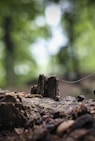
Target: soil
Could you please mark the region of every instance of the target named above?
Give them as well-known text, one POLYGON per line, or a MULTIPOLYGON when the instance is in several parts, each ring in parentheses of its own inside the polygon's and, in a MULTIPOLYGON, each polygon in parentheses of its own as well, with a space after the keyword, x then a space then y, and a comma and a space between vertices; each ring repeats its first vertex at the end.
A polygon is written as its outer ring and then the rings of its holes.
MULTIPOLYGON (((86 99, 84 95, 72 96, 63 95, 62 93, 63 93, 62 89, 63 89, 62 85, 60 85, 61 90, 61 94, 60 94, 58 85, 57 80, 55 77, 44 79, 43 80, 44 76, 39 76, 38 82, 37 85, 32 87, 31 89, 31 93, 21 92, 17 92, 6 90, 0 90, 0 141, 54 141, 94 141, 95 139, 95 101, 94 97, 90 98, 86 99)), ((69 91, 71 91, 70 87, 69 86, 69 91)))

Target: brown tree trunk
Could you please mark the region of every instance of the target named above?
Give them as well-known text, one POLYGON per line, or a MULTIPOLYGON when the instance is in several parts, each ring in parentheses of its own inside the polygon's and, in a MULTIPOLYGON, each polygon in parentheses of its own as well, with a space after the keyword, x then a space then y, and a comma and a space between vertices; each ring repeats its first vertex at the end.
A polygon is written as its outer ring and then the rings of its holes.
POLYGON ((5 45, 5 63, 4 61, 5 65, 6 77, 6 84, 10 86, 14 85, 14 79, 15 81, 14 76, 14 46, 12 40, 11 31, 12 33, 12 26, 13 26, 12 22, 12 18, 10 17, 5 17, 4 20, 3 25, 4 33, 4 37, 3 37, 5 45))
POLYGON ((68 44, 68 49, 69 51, 67 52, 70 52, 70 58, 69 56, 70 61, 72 64, 72 69, 74 73, 73 79, 72 77, 70 77, 74 80, 77 80, 79 77, 79 67, 78 56, 75 52, 74 44, 76 39, 75 30, 74 32, 74 27, 76 23, 76 17, 71 13, 65 13, 65 18, 67 22, 67 29, 69 41, 68 44))

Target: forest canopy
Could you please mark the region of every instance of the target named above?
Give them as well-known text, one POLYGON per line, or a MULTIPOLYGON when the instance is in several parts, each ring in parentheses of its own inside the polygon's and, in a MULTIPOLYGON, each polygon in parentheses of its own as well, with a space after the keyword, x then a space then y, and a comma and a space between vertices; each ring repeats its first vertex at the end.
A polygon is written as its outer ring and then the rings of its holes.
POLYGON ((0 86, 7 86, 19 85, 24 83, 31 79, 33 79, 40 73, 45 73, 49 74, 51 73, 60 75, 60 74, 69 76, 68 74, 75 73, 76 80, 80 73, 86 73, 94 71, 95 63, 94 64, 95 42, 95 31, 94 27, 95 21, 95 0, 79 0, 81 1, 73 0, 16 0, 12 0, 8 1, 4 0, 0 2, 0 75, 0 86))

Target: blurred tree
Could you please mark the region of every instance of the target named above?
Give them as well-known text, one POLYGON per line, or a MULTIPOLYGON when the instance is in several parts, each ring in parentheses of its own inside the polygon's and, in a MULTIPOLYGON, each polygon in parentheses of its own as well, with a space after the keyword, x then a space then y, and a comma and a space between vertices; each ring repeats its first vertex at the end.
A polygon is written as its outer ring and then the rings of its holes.
MULTIPOLYGON (((63 17, 65 21, 65 25, 67 33, 68 39, 68 43, 67 48, 68 58, 67 56, 68 60, 67 63, 71 62, 71 68, 68 69, 68 74, 67 74, 67 71, 66 74, 68 75, 69 74, 71 73, 69 72, 73 72, 73 76, 71 76, 71 78, 77 80, 79 76, 79 68, 78 55, 76 51, 76 48, 73 46, 75 46, 74 44, 76 40, 77 36, 76 37, 75 26, 77 23, 78 21, 79 23, 79 18, 80 14, 79 16, 78 13, 80 10, 80 5, 79 5, 80 3, 75 0, 68 0, 68 6, 66 10, 64 10, 64 17, 63 17)), ((70 77, 70 75, 69 76, 67 77, 70 77)))
POLYGON ((15 80, 14 75, 15 77, 14 68, 14 47, 11 36, 12 21, 11 17, 8 17, 8 16, 4 18, 3 28, 4 32, 4 38, 3 36, 5 45, 6 48, 5 51, 5 59, 4 63, 5 61, 6 75, 6 79, 9 85, 14 84, 14 78, 15 80))
MULTIPOLYGON (((95 34, 94 26, 95 22, 95 17, 93 13, 95 12, 95 4, 94 0, 90 1, 91 0, 79 0, 81 1, 73 0, 45 0, 47 1, 41 0, 36 1, 34 0, 12 0, 8 1, 4 0, 0 2, 0 52, 1 54, 0 58, 1 62, 0 63, 0 68, 1 66, 0 72, 2 72, 0 78, 6 80, 6 84, 9 85, 13 85, 17 83, 17 82, 21 82, 25 80, 28 78, 35 76, 37 68, 36 62, 31 54, 29 44, 33 42, 39 35, 39 37, 43 37, 45 38, 49 36, 49 29, 46 24, 43 26, 38 26, 35 21, 37 17, 44 14, 45 5, 46 7, 49 1, 50 2, 56 2, 61 7, 63 15, 62 16, 61 24, 65 26, 65 30, 68 38, 68 42, 66 46, 66 47, 61 48, 58 54, 56 55, 57 59, 56 64, 58 61, 63 70, 64 71, 69 74, 70 72, 74 72, 76 75, 76 80, 80 71, 88 71, 93 69, 94 63, 95 41, 94 42, 95 34), (43 3, 46 2, 45 4, 43 3), (88 54, 89 51, 89 56, 88 54)), ((37 22, 40 23, 40 21, 37 22)))
POLYGON ((35 18, 40 15, 43 14, 44 8, 43 10, 44 5, 43 0, 39 1, 31 0, 12 0, 8 1, 4 0, 2 1, 0 1, 0 29, 2 29, 0 37, 1 41, 3 40, 5 48, 4 51, 4 60, 5 78, 6 84, 11 86, 19 82, 21 82, 21 80, 25 80, 25 78, 29 76, 25 75, 30 73, 29 77, 30 76, 33 77, 36 73, 37 66, 35 61, 34 60, 32 55, 31 54, 29 46, 29 43, 31 43, 35 40, 37 36, 47 37, 48 35, 48 33, 46 25, 42 27, 38 27, 35 23, 35 18), (23 76, 24 74, 24 78, 23 76))
POLYGON ((68 42, 66 46, 66 47, 61 48, 59 52, 56 57, 57 57, 58 61, 61 66, 61 69, 63 65, 63 72, 66 71, 66 74, 72 72, 74 73, 74 75, 73 79, 78 79, 80 71, 84 72, 82 71, 88 72, 94 69, 95 65, 94 61, 95 45, 95 39, 94 41, 95 35, 94 25, 95 23, 95 18, 93 14, 95 11, 95 3, 94 1, 86 0, 82 1, 82 0, 79 1, 75 0, 58 0, 60 1, 53 0, 53 2, 57 2, 57 4, 59 4, 61 8, 63 13, 61 22, 65 27, 66 34, 68 38, 68 42))

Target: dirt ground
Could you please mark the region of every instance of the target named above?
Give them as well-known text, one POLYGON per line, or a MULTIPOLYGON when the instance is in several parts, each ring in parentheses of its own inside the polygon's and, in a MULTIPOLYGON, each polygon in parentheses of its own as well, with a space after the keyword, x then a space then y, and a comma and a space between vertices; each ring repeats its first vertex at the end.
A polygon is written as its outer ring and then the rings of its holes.
MULTIPOLYGON (((61 96, 76 96, 82 94, 86 96, 88 98, 92 98, 94 97, 93 92, 95 89, 95 80, 91 79, 87 79, 81 82, 82 83, 71 84, 65 83, 61 81, 59 81, 59 91, 61 96)), ((28 84, 30 85, 26 85, 23 87, 10 87, 2 88, 6 90, 7 89, 12 91, 16 91, 21 92, 19 91, 30 93, 31 86, 38 83, 37 82, 37 81, 33 83, 28 84)))
POLYGON ((61 96, 57 101, 53 99, 48 97, 44 97, 33 94, 34 95, 30 94, 29 95, 21 92, 11 92, 7 90, 6 91, 2 90, 0 90, 0 141, 52 141, 95 141, 95 99, 87 99, 84 97, 65 96, 61 96))
POLYGON ((41 93, 36 95, 32 93, 31 92, 31 87, 33 84, 24 87, 16 88, 7 88, 8 90, 3 91, 5 90, 0 90, 0 141, 18 141, 16 140, 23 141, 94 141, 95 139, 95 104, 94 91, 95 81, 93 80, 89 79, 77 84, 70 84, 64 83, 61 81, 59 81, 58 90, 59 88, 60 95, 57 99, 53 99, 50 94, 50 97, 44 97, 41 93))

